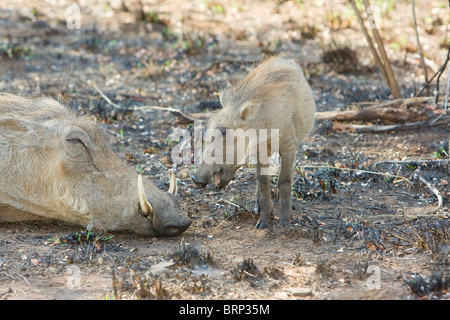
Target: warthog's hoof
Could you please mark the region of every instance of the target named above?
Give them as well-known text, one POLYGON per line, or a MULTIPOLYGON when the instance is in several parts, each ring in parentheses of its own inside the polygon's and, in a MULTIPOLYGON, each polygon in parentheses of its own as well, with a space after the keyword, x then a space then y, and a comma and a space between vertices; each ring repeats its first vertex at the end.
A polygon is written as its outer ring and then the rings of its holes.
POLYGON ((260 229, 264 229, 268 227, 268 223, 263 221, 261 220, 263 219, 259 219, 255 227, 255 228, 260 229))
POLYGON ((278 225, 279 227, 283 227, 286 228, 291 226, 291 224, 289 220, 287 221, 281 221, 281 219, 278 225))

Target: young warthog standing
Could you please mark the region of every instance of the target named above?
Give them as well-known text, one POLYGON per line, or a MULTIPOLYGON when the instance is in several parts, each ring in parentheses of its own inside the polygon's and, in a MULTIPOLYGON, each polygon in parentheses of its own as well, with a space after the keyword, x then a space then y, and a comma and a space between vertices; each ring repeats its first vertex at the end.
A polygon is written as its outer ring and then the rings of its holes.
POLYGON ((58 219, 93 228, 111 230, 130 230, 143 235, 160 235, 173 236, 181 233, 189 227, 191 220, 180 211, 177 199, 172 193, 176 193, 176 182, 174 176, 171 177, 171 185, 168 193, 162 191, 150 182, 140 176, 118 158, 107 144, 102 128, 91 118, 78 116, 51 98, 27 99, 7 94, 0 94, 0 221, 18 221, 48 218, 58 219))
POLYGON ((221 96, 222 109, 211 116, 208 122, 205 138, 218 150, 222 148, 223 161, 208 164, 203 160, 193 177, 194 182, 204 187, 208 184, 212 177, 218 187, 226 186, 242 163, 231 163, 226 160, 226 153, 234 153, 224 149, 231 147, 245 148, 247 152, 253 147, 257 149, 257 186, 255 198, 255 211, 261 213, 256 228, 267 228, 269 219, 273 211, 273 203, 271 197, 269 174, 266 170, 270 164, 262 158, 266 159, 273 153, 272 144, 279 144, 279 150, 273 150, 279 152, 281 159, 281 166, 278 182, 280 201, 280 226, 286 226, 290 225, 291 199, 291 187, 292 173, 297 146, 309 133, 313 126, 314 122, 315 105, 312 93, 299 66, 292 60, 281 57, 270 57, 242 79, 223 92, 221 96), (267 132, 267 139, 262 139, 258 136, 254 146, 248 146, 249 142, 245 143, 236 143, 239 139, 239 134, 234 134, 232 138, 226 136, 231 132, 223 129, 242 129, 240 136, 245 135, 246 131, 267 132), (210 134, 216 135, 218 131, 210 129, 219 129, 223 134, 223 139, 211 139, 210 134), (277 132, 279 137, 274 137, 277 132))

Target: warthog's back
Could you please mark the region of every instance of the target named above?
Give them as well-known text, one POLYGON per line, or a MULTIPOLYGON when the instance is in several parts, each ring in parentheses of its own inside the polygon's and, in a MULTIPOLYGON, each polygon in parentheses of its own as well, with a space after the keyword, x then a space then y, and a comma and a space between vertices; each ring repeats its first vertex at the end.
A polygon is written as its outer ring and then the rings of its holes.
POLYGON ((275 56, 267 59, 243 78, 238 81, 229 88, 224 90, 221 97, 221 101, 224 108, 217 115, 215 121, 226 127, 235 127, 244 113, 243 109, 247 109, 245 115, 252 114, 255 116, 247 116, 241 124, 237 124, 239 127, 278 129, 286 135, 290 137, 294 136, 299 141, 303 140, 313 127, 315 110, 314 98, 311 90, 300 67, 294 61, 283 56, 275 56))
POLYGON ((110 148, 104 143, 105 135, 104 130, 98 125, 93 116, 80 116, 71 110, 52 98, 44 97, 29 99, 5 93, 0 93, 0 120, 11 119, 17 119, 25 122, 29 122, 30 127, 27 128, 30 134, 33 136, 41 134, 47 135, 51 133, 55 136, 66 127, 77 125, 88 133, 90 137, 102 151, 108 154, 112 154, 110 148), (46 131, 39 130, 38 126, 33 127, 33 123, 45 125, 41 128, 46 131))
POLYGON ((5 93, 0 93, 0 118, 10 117, 14 117, 43 122, 47 120, 68 118, 75 119, 75 117, 72 112, 53 99, 49 98, 44 98, 28 99, 5 93))

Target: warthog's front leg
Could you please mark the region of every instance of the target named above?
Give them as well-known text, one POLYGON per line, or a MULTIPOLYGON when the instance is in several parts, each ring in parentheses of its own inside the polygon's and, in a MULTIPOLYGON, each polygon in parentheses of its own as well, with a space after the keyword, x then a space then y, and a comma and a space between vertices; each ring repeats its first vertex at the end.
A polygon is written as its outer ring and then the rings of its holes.
POLYGON ((260 214, 260 217, 255 227, 260 229, 267 228, 269 224, 269 219, 273 212, 273 204, 271 196, 270 183, 270 177, 268 174, 268 166, 264 166, 258 163, 257 166, 257 186, 255 198, 255 212, 260 214))
POLYGON ((292 173, 295 157, 295 150, 291 150, 290 152, 284 152, 281 156, 281 166, 279 175, 278 180, 278 192, 280 199, 280 218, 279 225, 283 227, 287 227, 290 225, 291 211, 291 193, 292 173))

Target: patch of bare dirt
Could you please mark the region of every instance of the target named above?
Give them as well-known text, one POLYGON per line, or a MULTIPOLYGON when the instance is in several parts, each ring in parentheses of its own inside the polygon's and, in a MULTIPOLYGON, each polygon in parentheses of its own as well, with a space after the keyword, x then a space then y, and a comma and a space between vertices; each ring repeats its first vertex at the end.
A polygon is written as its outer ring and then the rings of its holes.
MULTIPOLYGON (((357 23, 344 0, 332 6, 287 1, 278 6, 276 1, 211 2, 179 1, 135 1, 79 1, 82 15, 81 29, 68 29, 66 25, 68 1, 53 3, 35 0, 11 2, 0 7, 0 90, 24 96, 51 95, 82 113, 94 113, 110 133, 112 147, 128 164, 148 177, 160 188, 167 189, 167 171, 174 170, 179 182, 178 195, 182 209, 194 220, 192 225, 183 235, 173 238, 150 238, 122 232, 108 234, 88 233, 80 227, 56 221, 0 224, 0 299, 189 299, 448 299, 450 236, 449 208, 450 192, 448 163, 412 160, 448 160, 449 125, 445 125, 402 131, 374 133, 334 130, 319 123, 309 138, 299 146, 293 184, 293 225, 289 228, 278 228, 276 214, 269 229, 254 229, 258 217, 253 213, 254 167, 248 165, 239 170, 234 181, 222 191, 210 186, 200 191, 192 182, 193 165, 173 165, 170 152, 175 144, 168 136, 176 128, 192 128, 170 113, 147 109, 133 112, 132 107, 155 106, 173 107, 188 113, 209 112, 217 107, 218 92, 267 53, 289 51, 305 70, 316 98, 318 111, 341 110, 362 101, 378 102, 391 99, 389 90, 374 65, 357 23), (345 60, 345 54, 337 60, 325 52, 344 44, 357 54, 358 62, 345 60), (443 205, 437 212, 429 213, 438 206, 436 194, 420 180, 419 176, 430 182, 443 198, 443 205), (114 104, 107 102, 94 87, 94 82, 114 104), (411 162, 385 163, 389 160, 411 162)), ((423 78, 415 48, 414 34, 409 22, 409 1, 401 1, 384 10, 383 29, 390 57, 405 97, 416 93, 423 87, 423 78)), ((419 25, 430 71, 436 72, 445 59, 446 48, 441 45, 448 37, 448 8, 431 1, 418 8, 419 25)), ((276 180, 273 176, 273 196, 277 213, 276 180)))

